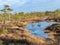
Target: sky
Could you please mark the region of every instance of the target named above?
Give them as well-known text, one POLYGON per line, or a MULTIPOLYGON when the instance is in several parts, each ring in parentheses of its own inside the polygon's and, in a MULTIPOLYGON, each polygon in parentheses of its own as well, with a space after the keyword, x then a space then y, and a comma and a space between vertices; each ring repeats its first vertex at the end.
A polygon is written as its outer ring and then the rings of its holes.
POLYGON ((0 0, 0 9, 3 8, 3 5, 8 4, 9 5, 13 8, 14 12, 39 12, 43 11, 41 12, 48 11, 53 11, 60 8, 60 0, 0 0))

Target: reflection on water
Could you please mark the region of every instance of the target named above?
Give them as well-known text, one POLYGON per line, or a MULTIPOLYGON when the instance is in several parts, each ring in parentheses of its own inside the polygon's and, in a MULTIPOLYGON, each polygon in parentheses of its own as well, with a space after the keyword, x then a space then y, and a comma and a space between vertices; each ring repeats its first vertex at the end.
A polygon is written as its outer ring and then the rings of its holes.
POLYGON ((39 22, 31 23, 25 26, 25 29, 26 27, 29 31, 30 29, 30 33, 36 36, 41 37, 45 37, 45 39, 48 35, 44 33, 44 29, 48 26, 49 26, 55 23, 56 22, 47 22, 43 21, 45 22, 39 22))

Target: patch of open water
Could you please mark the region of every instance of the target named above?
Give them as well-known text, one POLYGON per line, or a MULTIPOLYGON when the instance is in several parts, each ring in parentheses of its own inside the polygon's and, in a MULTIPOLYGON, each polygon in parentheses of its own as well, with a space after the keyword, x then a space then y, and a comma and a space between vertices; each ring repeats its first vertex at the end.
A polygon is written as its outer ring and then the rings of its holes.
POLYGON ((44 33, 44 29, 49 26, 56 23, 57 22, 47 22, 43 21, 45 22, 37 22, 31 23, 25 26, 25 28, 29 30, 31 34, 37 36, 38 37, 42 37, 47 38, 48 36, 48 34, 44 33))

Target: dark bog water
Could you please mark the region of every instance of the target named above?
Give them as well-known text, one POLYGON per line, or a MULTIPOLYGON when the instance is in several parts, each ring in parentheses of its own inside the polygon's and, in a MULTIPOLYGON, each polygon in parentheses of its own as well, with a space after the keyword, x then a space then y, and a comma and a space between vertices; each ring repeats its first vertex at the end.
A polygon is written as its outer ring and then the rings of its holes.
POLYGON ((44 33, 44 29, 48 26, 49 26, 55 23, 56 22, 47 22, 43 21, 45 22, 37 22, 31 23, 25 26, 25 28, 29 30, 31 34, 36 36, 39 37, 45 37, 45 39, 48 35, 49 34, 44 33))

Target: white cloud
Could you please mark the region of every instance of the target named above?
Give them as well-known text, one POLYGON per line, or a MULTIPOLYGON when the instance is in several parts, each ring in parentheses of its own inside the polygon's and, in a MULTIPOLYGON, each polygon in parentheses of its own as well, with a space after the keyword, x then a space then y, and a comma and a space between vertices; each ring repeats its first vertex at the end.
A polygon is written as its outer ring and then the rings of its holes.
POLYGON ((52 0, 32 0, 34 4, 35 3, 39 3, 37 2, 44 3, 51 1, 52 0))
POLYGON ((17 5, 21 6, 24 5, 27 1, 28 3, 28 0, 0 0, 0 5, 9 4, 7 5, 16 6, 14 5, 19 6, 17 5))

